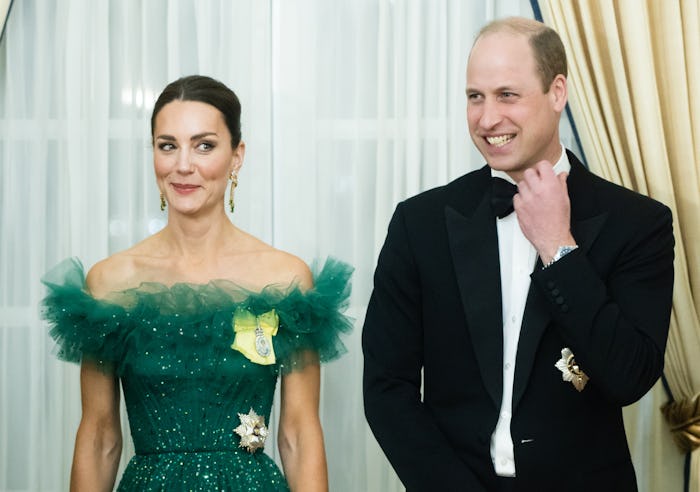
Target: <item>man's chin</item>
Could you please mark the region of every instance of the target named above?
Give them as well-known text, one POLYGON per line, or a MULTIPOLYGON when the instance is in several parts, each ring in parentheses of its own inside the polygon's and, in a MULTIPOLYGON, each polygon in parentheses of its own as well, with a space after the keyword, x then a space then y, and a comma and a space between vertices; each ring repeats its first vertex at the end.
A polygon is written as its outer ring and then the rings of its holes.
POLYGON ((487 163, 490 168, 494 170, 502 171, 508 173, 518 171, 520 166, 513 162, 499 159, 486 159, 487 163))
POLYGON ((517 164, 518 158, 517 160, 510 149, 503 149, 489 146, 487 147, 478 147, 479 151, 490 167, 504 171, 510 169, 517 164))

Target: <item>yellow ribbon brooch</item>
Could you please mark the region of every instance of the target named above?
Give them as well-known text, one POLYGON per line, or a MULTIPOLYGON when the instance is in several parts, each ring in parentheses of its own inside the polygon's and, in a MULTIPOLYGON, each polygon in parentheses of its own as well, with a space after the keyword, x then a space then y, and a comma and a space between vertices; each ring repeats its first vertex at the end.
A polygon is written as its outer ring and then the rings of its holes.
POLYGON ((276 361, 272 339, 277 333, 279 324, 279 319, 274 309, 256 316, 249 311, 244 309, 238 308, 235 312, 233 317, 232 324, 235 335, 231 348, 240 352, 252 362, 263 365, 270 365, 275 363, 276 361))

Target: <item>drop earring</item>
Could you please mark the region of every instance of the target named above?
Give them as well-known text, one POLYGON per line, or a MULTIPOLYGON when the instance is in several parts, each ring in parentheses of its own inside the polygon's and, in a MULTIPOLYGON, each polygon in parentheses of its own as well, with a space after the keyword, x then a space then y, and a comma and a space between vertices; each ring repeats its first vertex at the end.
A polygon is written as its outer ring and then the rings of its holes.
POLYGON ((160 196, 160 210, 163 211, 166 209, 166 201, 163 193, 161 191, 160 196))
POLYGON ((230 191, 229 204, 230 212, 233 213, 235 208, 234 201, 234 190, 237 186, 238 185, 238 181, 237 174, 232 171, 229 178, 230 178, 231 182, 230 187, 230 191))

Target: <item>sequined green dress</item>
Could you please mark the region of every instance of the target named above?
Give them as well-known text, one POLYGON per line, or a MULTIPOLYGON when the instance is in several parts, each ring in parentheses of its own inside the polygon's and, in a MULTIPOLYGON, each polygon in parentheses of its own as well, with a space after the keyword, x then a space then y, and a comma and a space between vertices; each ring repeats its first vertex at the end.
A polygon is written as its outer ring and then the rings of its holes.
POLYGON ((286 482, 278 467, 261 448, 252 453, 239 446, 241 437, 233 431, 241 422, 238 414, 247 414, 251 409, 269 421, 276 381, 279 375, 303 367, 304 359, 298 355, 309 349, 315 351, 322 362, 336 358, 345 351, 338 334, 351 330, 351 320, 342 314, 349 297, 351 268, 342 262, 329 260, 314 275, 314 288, 302 293, 295 285, 287 288, 268 287, 259 292, 246 291, 227 281, 213 281, 205 285, 179 284, 169 287, 151 282, 97 301, 85 291, 83 266, 74 258, 60 264, 42 279, 49 291, 43 303, 43 316, 51 326, 50 335, 58 342, 58 358, 74 362, 89 358, 120 377, 136 453, 127 466, 118 487, 118 491, 288 491, 286 482), (233 317, 240 309, 255 316, 273 312, 278 316, 278 329, 272 339, 275 361, 267 365, 252 362, 240 351, 231 347, 234 341, 233 317))

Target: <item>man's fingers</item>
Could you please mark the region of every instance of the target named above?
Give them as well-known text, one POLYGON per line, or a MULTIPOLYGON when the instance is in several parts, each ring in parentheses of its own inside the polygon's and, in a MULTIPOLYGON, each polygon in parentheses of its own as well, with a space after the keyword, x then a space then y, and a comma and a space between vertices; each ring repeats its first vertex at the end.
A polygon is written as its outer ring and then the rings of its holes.
POLYGON ((567 183, 568 173, 566 172, 562 172, 557 176, 562 187, 565 193, 568 195, 568 187, 567 183))
POLYGON ((535 167, 537 173, 541 178, 545 178, 545 176, 553 176, 554 174, 553 164, 546 160, 542 160, 537 163, 535 167))

